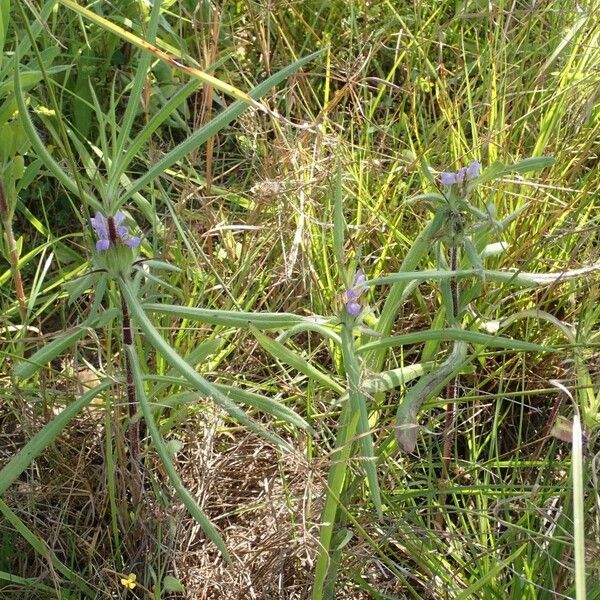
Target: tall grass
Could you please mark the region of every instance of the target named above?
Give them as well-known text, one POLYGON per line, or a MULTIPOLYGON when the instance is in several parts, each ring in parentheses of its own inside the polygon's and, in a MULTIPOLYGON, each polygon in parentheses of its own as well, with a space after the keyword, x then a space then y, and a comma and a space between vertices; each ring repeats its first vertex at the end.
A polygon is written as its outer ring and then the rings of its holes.
POLYGON ((189 2, 135 3, 11 2, 0 0, 0 150, 3 184, 0 349, 1 448, 0 596, 10 598, 168 597, 293 598, 600 598, 595 444, 600 403, 595 366, 598 322, 597 243, 600 31, 592 3, 525 3, 262 2, 218 4, 189 2), (450 273, 448 215, 441 219, 439 175, 476 160, 487 168, 468 200, 492 226, 468 234, 473 247, 460 244, 458 269, 450 273), (123 206, 143 237, 140 260, 126 276, 99 262, 88 217, 98 210, 110 215, 123 206), (142 425, 143 499, 134 502, 126 431, 137 418, 142 425), (358 320, 348 318, 345 294, 358 267, 368 275, 358 320), (125 354, 130 360, 141 414, 129 418, 125 391, 125 354), (120 293, 128 304, 135 330, 134 343, 122 344, 120 293), (536 171, 491 166, 553 156, 536 171), (396 434, 404 429, 416 434, 415 447, 402 452, 396 434), (452 317, 452 281, 459 281, 463 312, 452 317), (458 375, 454 403, 444 384, 458 375), (407 422, 399 406, 417 413, 407 422))

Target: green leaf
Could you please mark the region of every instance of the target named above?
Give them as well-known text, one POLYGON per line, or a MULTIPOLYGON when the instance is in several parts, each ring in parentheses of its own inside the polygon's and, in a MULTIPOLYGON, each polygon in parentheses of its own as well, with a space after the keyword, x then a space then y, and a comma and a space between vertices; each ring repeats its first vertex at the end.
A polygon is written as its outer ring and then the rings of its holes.
POLYGON ((261 346, 275 358, 291 366, 298 371, 310 378, 321 383, 327 387, 339 393, 344 393, 344 388, 329 375, 319 370, 304 358, 284 345, 262 333, 256 327, 251 327, 251 331, 261 346))
MULTIPOLYGON (((14 71, 14 82, 15 94, 21 122, 28 136, 36 155, 42 160, 51 173, 66 189, 79 196, 80 191, 75 180, 71 175, 64 171, 60 165, 56 162, 49 152, 45 144, 40 138, 28 112, 25 101, 20 76, 20 70, 18 66, 18 54, 15 59, 17 61, 17 65, 14 71)), ((101 211, 103 210, 102 204, 95 197, 84 191, 82 200, 89 204, 94 210, 101 211)))
POLYGON ((184 594, 185 593, 185 589, 182 583, 176 578, 170 575, 166 575, 163 579, 162 584, 162 588, 164 592, 172 592, 184 594))
POLYGON ((18 363, 13 370, 16 377, 23 380, 32 376, 38 371, 68 348, 75 344, 78 340, 85 336, 88 332, 85 327, 77 327, 77 328, 52 340, 41 348, 25 361, 18 363))
POLYGON ((162 336, 152 324, 137 299, 128 282, 120 279, 119 286, 122 294, 131 312, 133 319, 142 330, 150 343, 164 358, 169 364, 205 396, 211 399, 238 421, 267 440, 284 449, 289 450, 289 444, 280 437, 268 431, 262 426, 248 417, 248 415, 218 389, 198 373, 164 340, 162 336))
POLYGON ((10 0, 0 0, 0 58, 3 51, 6 40, 6 35, 8 30, 9 22, 9 18, 10 0))
POLYGON ((81 576, 72 570, 58 559, 56 555, 46 542, 38 536, 31 530, 27 526, 9 506, 0 497, 0 511, 6 520, 32 547, 40 556, 51 564, 55 570, 62 574, 66 579, 70 581, 81 590, 86 598, 94 598, 96 595, 81 576))
POLYGON ((429 341, 463 341, 468 343, 481 345, 485 347, 495 347, 514 351, 533 352, 553 352, 558 351, 553 348, 546 346, 509 338, 456 328, 449 328, 445 329, 434 329, 383 338, 365 344, 358 348, 359 353, 412 344, 421 343, 429 341))
MULTIPOLYGON (((119 200, 118 205, 122 206, 127 200, 142 189, 171 166, 204 143, 248 109, 250 105, 244 100, 238 100, 205 125, 200 128, 189 137, 164 156, 141 177, 135 181, 119 200)), ((315 58, 322 54, 325 50, 320 50, 305 57, 284 68, 260 84, 250 92, 249 96, 257 100, 266 94, 271 88, 285 80, 289 76, 315 58)))
MULTIPOLYGON (((399 273, 405 273, 413 271, 424 258, 429 254, 433 241, 444 224, 444 216, 440 210, 424 228, 412 244, 400 266, 399 273)), ((387 295, 376 330, 384 336, 389 335, 403 301, 405 292, 411 280, 395 282, 387 295)), ((374 349, 368 365, 376 372, 381 370, 385 357, 385 352, 383 348, 374 349)))
MULTIPOLYGON (((335 257, 338 264, 339 273, 345 273, 346 269, 344 251, 344 240, 345 224, 343 208, 342 168, 340 163, 338 163, 336 172, 334 194, 334 207, 333 230, 334 252, 335 257)), ((350 282, 344 282, 347 284, 350 282)))
POLYGON ((382 508, 380 492, 376 468, 376 460, 372 435, 368 417, 367 398, 361 385, 361 366, 355 352, 353 330, 352 324, 344 323, 341 334, 342 340, 342 350, 348 385, 348 395, 353 411, 359 415, 357 431, 360 437, 359 445, 361 449, 361 464, 365 471, 369 487, 369 491, 379 517, 382 518, 382 508))
MULTIPOLYGON (((281 402, 248 390, 224 384, 212 384, 221 392, 237 402, 245 404, 254 408, 277 419, 288 423, 296 427, 311 431, 309 424, 300 416, 281 402)), ((201 395, 197 392, 182 392, 161 400, 153 405, 153 411, 159 411, 163 408, 176 406, 182 404, 196 403, 201 395)), ((147 375, 143 379, 160 382, 153 390, 153 396, 156 396, 156 390, 170 384, 181 386, 187 384, 187 380, 176 377, 164 375, 158 376, 147 375)))
POLYGON ((258 329, 281 329, 304 323, 324 323, 330 320, 319 316, 305 317, 289 313, 279 313, 231 311, 218 310, 163 304, 144 303, 144 310, 191 320, 209 324, 245 328, 254 327, 258 329))
POLYGON ((88 332, 88 328, 93 325, 100 328, 118 316, 119 310, 115 309, 109 309, 103 314, 101 318, 92 317, 73 330, 56 338, 42 347, 30 357, 24 361, 17 364, 14 369, 14 373, 16 377, 23 380, 32 376, 38 371, 68 348, 75 344, 78 340, 84 337, 88 332))
POLYGON ((0 496, 4 493, 45 449, 53 443, 70 421, 82 411, 91 401, 95 397, 112 385, 113 381, 107 380, 85 393, 77 400, 70 404, 33 436, 4 466, 0 471, 0 496))
POLYGON ((132 369, 137 398, 153 443, 164 467, 168 477, 177 494, 185 506, 204 531, 209 539, 215 544, 227 562, 233 565, 223 539, 183 484, 171 460, 171 453, 160 434, 152 413, 151 406, 146 396, 143 381, 141 370, 134 345, 126 345, 126 349, 132 369))
POLYGON ((545 157, 533 157, 522 160, 512 165, 506 166, 506 172, 520 173, 524 173, 532 171, 538 171, 551 166, 555 163, 555 159, 552 157, 545 157))
POLYGON ((396 415, 396 436, 399 446, 406 452, 413 452, 417 443, 418 426, 416 420, 418 411, 424 402, 438 393, 461 368, 467 355, 467 345, 463 342, 455 342, 453 351, 447 359, 431 373, 422 377, 414 386, 409 389, 399 403, 396 415))
POLYGON ((215 384, 215 387, 234 400, 248 405, 296 427, 306 430, 312 430, 307 422, 295 412, 280 402, 259 394, 237 387, 221 384, 215 384))

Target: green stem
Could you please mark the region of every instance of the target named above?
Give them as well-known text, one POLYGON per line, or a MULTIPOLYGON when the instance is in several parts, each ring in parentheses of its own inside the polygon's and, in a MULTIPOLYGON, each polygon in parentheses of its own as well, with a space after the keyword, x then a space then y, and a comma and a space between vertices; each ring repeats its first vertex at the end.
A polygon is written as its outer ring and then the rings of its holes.
MULTIPOLYGON (((412 245, 401 265, 399 273, 414 271, 418 264, 430 251, 432 242, 444 223, 445 219, 444 213, 440 210, 421 232, 412 245)), ((385 338, 391 331, 403 299, 404 292, 411 281, 394 282, 390 290, 381 313, 377 329, 385 338)), ((375 351, 369 358, 369 362, 375 372, 381 371, 385 358, 386 351, 382 348, 375 351)))
POLYGON ((12 227, 12 221, 2 181, 2 175, 0 172, 0 219, 3 225, 5 233, 7 245, 7 258, 9 262, 14 282, 16 295, 19 307, 22 324, 25 325, 27 317, 27 309, 23 284, 18 265, 19 261, 18 250, 12 227))

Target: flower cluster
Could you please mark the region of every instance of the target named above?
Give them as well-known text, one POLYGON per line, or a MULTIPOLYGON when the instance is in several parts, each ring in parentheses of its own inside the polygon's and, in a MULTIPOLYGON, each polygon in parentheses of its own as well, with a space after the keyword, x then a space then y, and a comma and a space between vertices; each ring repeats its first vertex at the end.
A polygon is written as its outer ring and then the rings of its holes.
POLYGON ((440 181, 442 185, 449 186, 455 184, 462 185, 471 180, 479 176, 481 167, 479 161, 475 160, 467 167, 463 167, 454 173, 450 172, 443 172, 440 176, 440 181))
POLYGON ((346 290, 345 297, 345 304, 348 314, 354 317, 358 316, 361 310, 361 305, 359 301, 360 297, 366 289, 365 283, 366 277, 363 271, 359 269, 356 272, 353 282, 352 287, 346 290))
POLYGON ((137 584, 137 578, 136 574, 132 573, 129 573, 126 578, 121 578, 120 581, 121 585, 122 585, 127 589, 131 590, 135 589, 135 588, 137 584))
POLYGON ((99 251, 107 251, 111 245, 116 246, 118 242, 133 248, 139 247, 142 238, 129 235, 127 227, 122 224, 125 219, 125 214, 119 210, 115 215, 107 218, 99 212, 91 219, 91 223, 94 230, 99 239, 96 243, 96 249, 99 251))

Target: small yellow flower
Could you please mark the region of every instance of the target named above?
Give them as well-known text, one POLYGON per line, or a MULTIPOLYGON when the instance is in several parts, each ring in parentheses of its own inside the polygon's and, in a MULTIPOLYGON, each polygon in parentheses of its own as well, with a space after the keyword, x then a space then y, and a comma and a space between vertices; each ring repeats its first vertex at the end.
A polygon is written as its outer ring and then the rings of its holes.
POLYGON ((136 581, 137 577, 135 573, 131 573, 126 577, 128 578, 121 578, 120 583, 126 588, 132 590, 136 587, 136 581))

